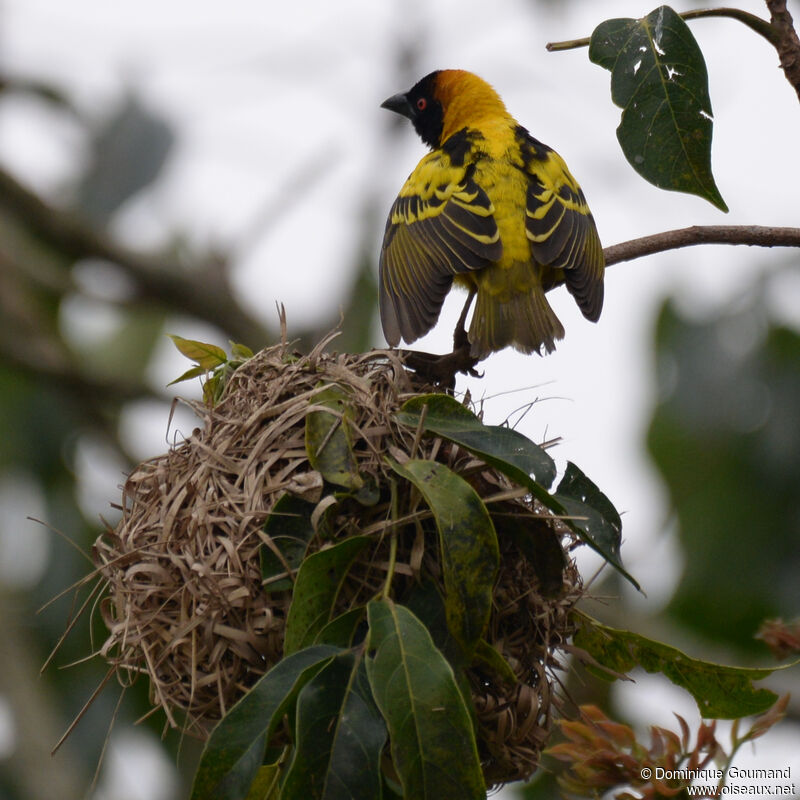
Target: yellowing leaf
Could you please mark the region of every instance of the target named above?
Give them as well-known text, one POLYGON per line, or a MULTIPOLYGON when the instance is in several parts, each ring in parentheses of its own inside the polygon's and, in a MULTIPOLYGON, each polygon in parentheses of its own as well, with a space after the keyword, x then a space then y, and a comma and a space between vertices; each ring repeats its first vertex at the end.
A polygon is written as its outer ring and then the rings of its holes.
POLYGON ((215 345, 187 339, 176 335, 168 334, 179 351, 185 356, 196 363, 206 371, 210 371, 217 367, 226 363, 228 359, 225 351, 221 348, 215 345))

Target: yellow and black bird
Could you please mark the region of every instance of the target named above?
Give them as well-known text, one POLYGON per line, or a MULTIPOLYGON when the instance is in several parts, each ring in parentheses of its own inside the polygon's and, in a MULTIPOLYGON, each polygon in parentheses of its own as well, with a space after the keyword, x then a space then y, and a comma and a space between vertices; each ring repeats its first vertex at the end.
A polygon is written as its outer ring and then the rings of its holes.
POLYGON ((432 149, 411 173, 389 213, 380 258, 380 308, 383 330, 389 345, 414 341, 434 327, 445 297, 454 282, 470 290, 462 321, 474 294, 478 295, 469 330, 470 356, 479 360, 510 345, 525 353, 551 351, 565 330, 546 300, 545 291, 563 281, 587 319, 597 322, 603 305, 604 256, 596 227, 582 191, 561 157, 515 121, 494 89, 475 74, 461 70, 441 70, 430 73, 408 91, 388 98, 381 106, 410 118, 419 136, 432 149))

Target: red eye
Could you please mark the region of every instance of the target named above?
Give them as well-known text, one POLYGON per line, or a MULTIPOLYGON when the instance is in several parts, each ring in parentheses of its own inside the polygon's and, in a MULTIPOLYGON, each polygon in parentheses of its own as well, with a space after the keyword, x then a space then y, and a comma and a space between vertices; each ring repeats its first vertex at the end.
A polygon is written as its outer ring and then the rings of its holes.
POLYGON ((419 111, 424 111, 427 106, 427 99, 421 96, 416 102, 416 106, 419 111))

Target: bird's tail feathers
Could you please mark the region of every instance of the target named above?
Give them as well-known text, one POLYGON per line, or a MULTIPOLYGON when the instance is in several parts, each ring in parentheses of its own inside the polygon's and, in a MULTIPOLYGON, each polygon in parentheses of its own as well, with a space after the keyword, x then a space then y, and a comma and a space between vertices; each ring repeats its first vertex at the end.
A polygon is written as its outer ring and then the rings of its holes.
POLYGON ((541 352, 550 353, 555 349, 555 341, 564 338, 564 328, 550 306, 542 289, 538 285, 526 292, 513 295, 503 302, 484 287, 478 288, 476 304, 469 332, 472 356, 481 359, 508 346, 512 346, 523 353, 541 352))

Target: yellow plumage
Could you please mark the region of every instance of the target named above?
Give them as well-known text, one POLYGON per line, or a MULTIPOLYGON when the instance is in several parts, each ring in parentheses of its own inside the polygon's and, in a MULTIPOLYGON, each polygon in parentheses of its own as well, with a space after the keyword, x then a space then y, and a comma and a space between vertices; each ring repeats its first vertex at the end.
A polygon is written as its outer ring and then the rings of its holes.
POLYGON ((551 352, 565 331, 546 300, 545 291, 562 276, 586 318, 596 322, 602 310, 604 259, 594 222, 581 190, 559 155, 533 137, 509 115, 497 93, 479 77, 457 69, 432 72, 406 93, 389 98, 383 106, 409 117, 423 140, 432 148, 409 176, 389 214, 380 258, 380 310, 386 340, 394 346, 402 339, 411 343, 432 328, 453 281, 476 292, 477 299, 468 334, 472 356, 479 359, 510 345, 524 352, 551 352))

